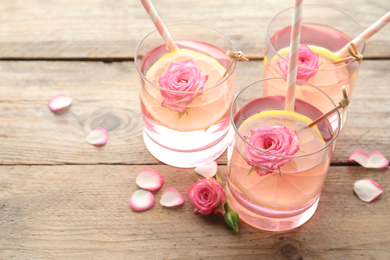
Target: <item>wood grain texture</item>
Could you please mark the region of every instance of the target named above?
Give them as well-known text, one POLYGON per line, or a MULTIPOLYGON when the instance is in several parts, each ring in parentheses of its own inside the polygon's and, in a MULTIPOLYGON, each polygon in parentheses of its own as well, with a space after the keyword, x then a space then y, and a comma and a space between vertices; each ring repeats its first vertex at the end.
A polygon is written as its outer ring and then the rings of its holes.
MULTIPOLYGON (((0 259, 217 259, 390 259, 390 235, 389 209, 390 169, 365 169, 348 160, 348 156, 356 150, 372 151, 379 150, 390 159, 390 89, 388 85, 390 81, 390 26, 368 41, 364 59, 357 81, 348 113, 347 124, 339 137, 318 208, 312 219, 299 228, 286 232, 265 232, 257 230, 244 223, 240 223, 240 233, 236 235, 224 224, 220 215, 205 216, 192 213, 193 207, 185 193, 198 177, 192 169, 180 169, 161 164, 147 152, 142 140, 142 123, 137 87, 138 77, 133 61, 136 44, 154 28, 139 0, 0 0, 0 136, 0 259), (145 167, 151 167, 160 171, 165 181, 163 188, 154 193, 156 201, 150 210, 137 213, 129 208, 128 199, 137 188, 134 177, 145 167), (383 187, 384 193, 371 203, 361 202, 353 192, 353 182, 363 178, 372 178, 383 187), (185 198, 184 205, 174 208, 164 208, 159 202, 163 191, 169 187, 176 187, 185 198), (85 142, 86 136, 97 126, 107 128, 110 138, 106 146, 96 147, 85 142), (54 113, 47 108, 49 99, 59 93, 65 93, 73 97, 73 104, 67 109, 54 113)), ((238 64, 235 92, 261 78, 266 29, 269 20, 279 11, 292 4, 291 0, 260 1, 256 0, 152 0, 165 23, 188 21, 206 24, 223 31, 244 54, 257 60, 238 64)), ((356 0, 327 3, 346 12, 357 19, 365 29, 390 9, 389 0, 356 0)), ((218 160, 218 172, 225 180, 226 168, 226 152, 218 160)), ((323 3, 323 0, 313 0, 309 3, 323 3)))
MULTIPOLYGON (((130 59, 134 57, 134 53, 137 43, 154 28, 152 23, 138 0, 62 0, 58 1, 42 0, 17 1, 12 0, 1 0, 0 5, 0 58, 45 59, 56 59, 60 58, 71 59, 89 58, 94 59, 130 59)), ((223 32, 232 40, 239 50, 243 51, 247 56, 259 58, 263 56, 266 31, 267 24, 276 13, 292 5, 291 0, 261 1, 253 0, 239 1, 233 0, 201 1, 189 0, 178 1, 172 0, 154 0, 154 5, 165 23, 184 22, 196 22, 206 24, 217 28, 223 32)), ((390 9, 390 2, 386 0, 355 0, 352 5, 347 1, 335 1, 327 4, 345 11, 350 15, 358 20, 362 27, 366 28, 383 15, 390 9)), ((367 57, 390 57, 389 44, 390 46, 390 27, 386 27, 374 40, 368 42, 366 53, 367 57)), ((313 0, 309 3, 325 3, 321 0, 313 0)))
MULTIPOLYGON (((159 204, 162 192, 169 187, 175 187, 184 197, 188 187, 198 179, 192 169, 178 169, 167 166, 154 166, 164 177, 165 183, 162 189, 154 193, 156 201, 152 209, 139 213, 132 211, 127 202, 132 193, 138 189, 135 183, 135 176, 145 166, 104 166, 73 166, 0 166, 0 259, 7 259, 189 259, 332 259, 387 259, 390 255, 390 224, 388 220, 389 210, 388 206, 390 183, 388 176, 390 170, 368 170, 361 167, 331 167, 326 181, 317 212, 306 224, 292 231, 284 232, 261 232, 241 222, 238 236, 224 224, 220 215, 205 216, 192 213, 193 206, 186 196, 184 205, 174 208, 165 208, 159 204), (386 191, 372 203, 361 202, 353 192, 353 183, 360 178, 374 178, 386 191)), ((218 173, 223 176, 226 171, 226 166, 219 166, 218 173)))
MULTIPOLYGON (((104 63, 100 62, 0 62, 0 164, 154 164, 158 162, 147 152, 142 139, 142 125, 137 87, 138 79, 133 62, 104 63), (85 142, 86 136, 94 129, 100 126, 105 127, 110 135, 109 143, 102 147, 95 147, 85 142), (55 113, 51 112, 47 106, 49 99, 59 93, 66 93, 73 98, 73 103, 68 109, 55 113)), ((390 89, 385 82, 390 82, 390 75, 387 71, 390 61, 381 60, 375 61, 368 61, 363 62, 356 84, 348 114, 346 127, 339 137, 332 163, 347 163, 348 156, 356 150, 380 150, 385 156, 390 157, 389 137, 390 119, 390 89)), ((262 70, 262 61, 245 62, 238 64, 236 80, 236 93, 245 86, 261 78, 262 70)), ((219 158, 219 163, 226 164, 226 154, 219 158)))

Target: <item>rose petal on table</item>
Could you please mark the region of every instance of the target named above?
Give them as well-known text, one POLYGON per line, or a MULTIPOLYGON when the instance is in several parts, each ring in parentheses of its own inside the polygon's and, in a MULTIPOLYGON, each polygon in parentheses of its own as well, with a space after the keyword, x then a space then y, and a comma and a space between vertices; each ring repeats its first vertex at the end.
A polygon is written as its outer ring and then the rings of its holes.
POLYGON ((196 173, 197 173, 202 176, 206 178, 210 178, 214 177, 217 172, 217 163, 214 161, 212 161, 210 162, 199 166, 194 169, 196 173))
POLYGON ((100 127, 98 127, 89 134, 86 139, 87 142, 94 145, 102 145, 107 143, 109 137, 107 132, 104 128, 100 127))
POLYGON ((361 165, 365 167, 367 167, 368 154, 363 151, 359 150, 354 152, 349 156, 348 160, 351 161, 355 161, 359 163, 361 165))
POLYGON ((151 208, 153 206, 154 202, 154 195, 149 191, 142 190, 138 190, 133 193, 129 200, 129 204, 132 209, 136 211, 144 211, 151 208))
POLYGON ((356 194, 362 201, 369 202, 373 201, 376 198, 380 195, 383 191, 382 187, 376 183, 373 179, 361 179, 363 180, 359 180, 354 183, 354 190, 356 194))
POLYGON ((347 159, 350 161, 355 161, 357 162, 361 165, 366 168, 383 168, 388 166, 389 162, 383 155, 380 151, 373 151, 369 156, 363 151, 358 150, 351 154, 349 158, 347 159))
POLYGON ((153 191, 155 191, 159 189, 163 186, 164 181, 161 175, 157 170, 150 168, 146 168, 139 172, 136 178, 136 184, 141 188, 153 191))
POLYGON ((171 187, 169 188, 167 188, 163 193, 160 201, 161 205, 165 206, 166 207, 171 207, 180 205, 184 203, 184 200, 182 196, 175 188, 171 187))
POLYGON ((389 162, 383 155, 380 151, 373 151, 368 158, 368 164, 370 168, 384 168, 388 166, 389 164, 389 162))
POLYGON ((52 111, 56 111, 67 107, 71 105, 72 101, 72 98, 65 94, 59 94, 51 98, 48 105, 49 107, 52 111))

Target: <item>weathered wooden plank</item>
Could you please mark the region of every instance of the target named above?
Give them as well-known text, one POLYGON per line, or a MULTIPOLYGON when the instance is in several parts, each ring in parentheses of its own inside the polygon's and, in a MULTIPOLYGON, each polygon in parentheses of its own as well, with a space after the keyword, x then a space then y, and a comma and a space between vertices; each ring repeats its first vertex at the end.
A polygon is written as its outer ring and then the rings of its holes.
MULTIPOLYGON (((0 62, 0 164, 93 164, 98 163, 149 164, 158 162, 147 152, 142 140, 142 124, 137 89, 138 78, 132 62, 107 63, 91 62, 0 62), (57 113, 51 112, 47 106, 48 100, 56 94, 65 92, 74 99, 70 109, 57 113), (110 137, 109 142, 104 147, 95 147, 86 143, 84 138, 97 126, 103 126, 108 130, 110 137)), ((382 151, 386 157, 390 157, 389 137, 390 119, 390 89, 385 82, 390 82, 390 75, 387 71, 390 61, 380 60, 376 61, 364 61, 356 83, 352 101, 349 108, 347 124, 339 137, 333 159, 333 163, 347 163, 348 156, 356 150, 361 149, 370 152, 374 149, 382 151)), ((262 65, 261 61, 238 64, 236 83, 236 92, 261 77, 262 65)), ((226 156, 222 155, 219 162, 226 163, 226 156)))
MULTIPOLYGON (((5 259, 129 259, 207 259, 211 258, 224 259, 260 259, 283 259, 288 255, 293 259, 388 259, 390 255, 390 224, 388 220, 389 211, 388 202, 389 198, 390 180, 387 176, 390 170, 369 170, 356 166, 343 167, 339 166, 331 167, 322 194, 318 210, 309 222, 292 231, 275 233, 258 231, 241 222, 238 236, 224 224, 220 215, 204 216, 192 213, 193 207, 189 199, 185 197, 185 204, 175 209, 162 207, 159 202, 163 190, 168 187, 175 187, 184 197, 188 187, 198 179, 192 169, 178 169, 167 166, 155 166, 164 177, 165 183, 162 189, 154 193, 156 201, 152 209, 141 213, 133 212, 128 205, 128 199, 136 189, 135 176, 144 166, 109 166, 101 165, 75 166, 65 165, 63 166, 0 166, 0 258, 5 259), (353 183, 360 178, 373 178, 384 188, 385 192, 372 203, 361 202, 353 193, 353 183)), ((218 168, 219 174, 224 175, 226 170, 225 165, 218 168)))
MULTIPOLYGON (((128 59, 134 57, 135 46, 142 38, 154 28, 152 23, 139 1, 129 0, 108 1, 104 0, 85 0, 55 1, 37 0, 25 1, 3 0, 0 4, 0 58, 92 58, 111 59, 115 58, 128 59)), ((279 11, 292 5, 291 0, 265 1, 250 0, 244 1, 231 0, 215 1, 203 0, 199 1, 187 0, 180 1, 170 0, 154 0, 154 4, 166 23, 182 22, 200 22, 218 28, 232 39, 238 49, 252 57, 262 57, 264 53, 265 34, 267 25, 271 18, 279 11)), ((390 3, 386 0, 355 0, 353 6, 347 1, 340 1, 329 4, 344 11, 358 20, 365 29, 390 9, 390 3)), ((390 27, 386 27, 379 35, 368 42, 366 55, 375 57, 390 56, 390 27)), ((309 2, 323 4, 323 0, 314 0, 309 2)))

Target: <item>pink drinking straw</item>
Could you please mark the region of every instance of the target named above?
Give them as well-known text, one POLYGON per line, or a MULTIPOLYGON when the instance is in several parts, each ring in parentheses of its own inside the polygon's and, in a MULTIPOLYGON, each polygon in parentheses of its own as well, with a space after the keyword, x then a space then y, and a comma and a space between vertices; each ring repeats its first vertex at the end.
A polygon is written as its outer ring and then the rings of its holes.
POLYGON ((378 32, 390 22, 390 12, 386 13, 386 14, 373 24, 364 31, 349 43, 336 53, 339 57, 343 57, 347 55, 348 53, 348 45, 353 42, 356 46, 360 46, 362 44, 368 39, 378 32))
POLYGON ((170 34, 157 12, 150 0, 141 0, 141 2, 153 22, 159 33, 162 37, 166 45, 170 52, 174 51, 179 49, 176 44, 172 38, 170 34))
POLYGON ((292 24, 292 28, 290 40, 290 51, 288 64, 287 87, 287 91, 285 101, 285 110, 290 111, 294 111, 295 97, 295 89, 296 81, 298 66, 299 50, 301 30, 302 16, 303 4, 303 0, 294 0, 293 13, 292 24))

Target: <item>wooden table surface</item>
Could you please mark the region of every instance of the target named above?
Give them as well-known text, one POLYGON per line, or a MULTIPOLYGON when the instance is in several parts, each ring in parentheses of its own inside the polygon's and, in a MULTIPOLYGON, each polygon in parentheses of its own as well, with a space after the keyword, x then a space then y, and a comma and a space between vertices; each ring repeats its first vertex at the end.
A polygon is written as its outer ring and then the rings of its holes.
MULTIPOLYGON (((257 230, 242 222, 237 235, 223 223, 221 216, 205 216, 192 213, 193 206, 186 196, 184 205, 174 209, 162 207, 159 203, 163 189, 175 186, 184 197, 188 187, 198 179, 193 169, 178 169, 160 163, 147 152, 142 140, 142 126, 137 88, 138 77, 134 64, 134 53, 136 45, 154 26, 137 0, 1 0, 0 5, 0 259, 273 259, 390 259, 390 169, 366 169, 353 162, 348 162, 349 155, 356 150, 372 151, 379 150, 390 159, 390 25, 367 42, 365 57, 361 67, 349 109, 347 124, 339 137, 317 212, 306 224, 289 232, 266 232, 257 230), (151 167, 160 171, 165 180, 164 187, 155 193, 156 202, 152 209, 137 214, 128 206, 128 199, 137 188, 135 181, 136 174, 145 167, 151 167), (361 202, 353 192, 353 182, 363 178, 372 178, 383 187, 384 193, 372 203, 361 202), (47 107, 49 99, 59 93, 66 93, 74 99, 71 107, 59 113, 53 113, 47 107), (111 138, 105 146, 96 147, 85 142, 88 132, 99 126, 106 128, 111 138)), ((252 61, 237 64, 236 91, 261 78, 266 26, 271 17, 283 8, 292 5, 293 1, 221 0, 156 0, 154 3, 165 23, 185 21, 199 22, 213 26, 224 32, 252 61)), ((389 0, 341 0, 327 3, 355 17, 365 29, 390 9, 389 0)), ((226 174, 226 152, 218 160, 218 174, 226 174)))

